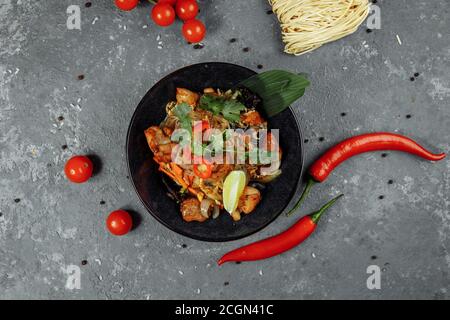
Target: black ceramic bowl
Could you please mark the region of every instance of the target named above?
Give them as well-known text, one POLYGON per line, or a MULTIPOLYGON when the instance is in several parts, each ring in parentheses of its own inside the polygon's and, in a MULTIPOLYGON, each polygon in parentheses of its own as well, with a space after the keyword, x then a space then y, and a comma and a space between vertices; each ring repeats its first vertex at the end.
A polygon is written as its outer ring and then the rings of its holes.
POLYGON ((241 81, 255 74, 252 70, 233 64, 215 62, 196 64, 180 69, 172 73, 161 80, 149 90, 137 107, 131 120, 127 135, 126 150, 129 173, 136 192, 146 209, 160 222, 172 230, 178 233, 194 239, 206 241, 227 241, 242 238, 261 230, 276 218, 287 206, 294 194, 301 174, 303 163, 303 153, 301 132, 296 119, 290 108, 268 120, 270 127, 280 129, 280 143, 283 151, 282 174, 262 191, 262 200, 254 211, 248 215, 243 215, 240 221, 234 222, 225 211, 216 219, 210 219, 203 223, 193 222, 187 223, 182 219, 178 204, 173 201, 167 194, 167 190, 162 181, 162 177, 148 147, 143 131, 150 126, 159 124, 165 117, 165 107, 168 101, 175 100, 175 92, 177 87, 184 87, 201 93, 204 87, 227 89, 236 85, 241 81))

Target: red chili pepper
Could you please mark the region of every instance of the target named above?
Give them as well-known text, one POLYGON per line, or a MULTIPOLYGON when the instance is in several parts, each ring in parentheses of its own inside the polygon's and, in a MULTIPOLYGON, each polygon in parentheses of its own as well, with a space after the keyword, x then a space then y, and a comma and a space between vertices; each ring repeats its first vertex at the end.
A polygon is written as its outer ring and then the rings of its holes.
MULTIPOLYGON (((197 160, 196 162, 200 162, 201 161, 201 163, 193 165, 193 169, 195 174, 196 175, 200 178, 205 179, 209 178, 212 174, 213 165, 209 163, 206 159, 202 158, 200 159, 202 160, 197 160)), ((196 159, 199 159, 199 157, 197 158, 196 156, 196 159)))
POLYGON ((318 221, 324 212, 336 202, 342 196, 342 194, 327 203, 318 211, 310 215, 303 217, 287 230, 277 235, 242 247, 234 250, 226 254, 219 259, 218 264, 220 265, 226 262, 235 261, 251 261, 265 259, 278 255, 295 247, 301 243, 311 235, 316 228, 318 221))
POLYGON ((289 215, 297 209, 306 197, 313 185, 317 182, 323 182, 337 166, 349 158, 359 154, 372 151, 391 150, 401 151, 416 155, 427 160, 436 161, 441 160, 446 157, 444 153, 438 154, 434 154, 430 152, 411 139, 401 135, 392 133, 383 132, 379 133, 374 133, 359 135, 345 140, 331 148, 312 164, 308 171, 309 175, 308 183, 299 200, 292 210, 287 214, 289 215))

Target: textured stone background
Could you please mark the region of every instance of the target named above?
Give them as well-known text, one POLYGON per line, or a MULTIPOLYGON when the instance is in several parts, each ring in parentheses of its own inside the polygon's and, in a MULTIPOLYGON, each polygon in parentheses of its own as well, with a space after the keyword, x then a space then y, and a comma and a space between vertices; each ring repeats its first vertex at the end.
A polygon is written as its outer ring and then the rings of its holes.
POLYGON ((433 150, 450 151, 450 28, 448 0, 378 1, 382 15, 382 29, 367 34, 364 25, 353 35, 300 58, 283 54, 278 25, 266 1, 201 1, 201 18, 207 23, 208 33, 204 49, 196 50, 182 40, 179 23, 166 29, 156 28, 149 19, 150 5, 142 5, 131 13, 118 12, 111 1, 94 1, 88 9, 82 0, 0 0, 0 298, 101 298, 189 298, 293 298, 420 298, 449 299, 450 277, 449 159, 434 164, 408 155, 394 152, 366 154, 345 163, 321 186, 317 187, 302 210, 290 219, 282 216, 263 231, 246 239, 229 243, 203 243, 179 236, 160 225, 141 206, 127 178, 124 149, 127 126, 135 107, 145 93, 158 79, 182 66, 204 61, 227 61, 255 69, 260 64, 265 69, 279 68, 309 73, 312 85, 296 107, 304 130, 307 164, 335 142, 354 134, 381 130, 394 131, 411 136, 433 150), (221 254, 239 245, 279 232, 339 192, 347 194, 322 222, 315 234, 299 248, 271 260, 238 265, 229 264, 219 268, 214 263, 221 254), (69 184, 61 171, 69 156, 80 153, 95 154, 102 160, 102 171, 86 185, 69 184), (142 218, 139 227, 125 238, 112 237, 105 231, 104 220, 109 212, 118 208, 132 209, 142 218), (366 267, 372 264, 382 267, 382 290, 366 289, 366 267), (79 265, 82 271, 81 290, 67 290, 65 268, 71 264, 79 265), (66 29, 66 10, 69 4, 81 5, 82 30, 66 29), (416 72, 421 73, 414 82, 409 79, 416 72), (158 48, 157 35, 161 35, 162 49, 158 48))

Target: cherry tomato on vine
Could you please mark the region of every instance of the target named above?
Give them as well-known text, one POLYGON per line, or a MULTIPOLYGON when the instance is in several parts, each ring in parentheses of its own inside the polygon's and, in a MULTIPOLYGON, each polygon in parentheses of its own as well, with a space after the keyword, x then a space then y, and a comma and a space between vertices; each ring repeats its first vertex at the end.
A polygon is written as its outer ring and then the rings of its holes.
POLYGON ((92 176, 93 170, 93 163, 88 157, 84 156, 74 156, 67 161, 64 170, 67 177, 71 182, 78 183, 82 183, 87 181, 92 176))
POLYGON ((156 3, 158 4, 154 5, 151 14, 151 16, 153 20, 157 25, 165 27, 171 25, 175 20, 175 11, 173 7, 169 4, 167 3, 156 3))
POLYGON ((111 212, 106 221, 106 225, 108 229, 113 235, 120 236, 127 234, 131 229, 132 227, 132 219, 130 215, 127 211, 123 210, 118 210, 111 212))
POLYGON ((178 0, 176 4, 176 11, 177 15, 180 19, 184 21, 188 20, 193 19, 195 18, 198 12, 198 5, 196 0, 178 0))
POLYGON ((125 11, 129 11, 133 9, 138 5, 139 1, 140 0, 115 0, 115 3, 118 8, 125 11))
POLYGON ((195 43, 202 41, 205 35, 206 31, 205 25, 199 20, 195 19, 192 19, 187 21, 183 24, 182 31, 184 37, 188 42, 195 43))
POLYGON ((177 1, 178 0, 158 0, 158 3, 167 3, 173 6, 175 6, 175 5, 177 1))

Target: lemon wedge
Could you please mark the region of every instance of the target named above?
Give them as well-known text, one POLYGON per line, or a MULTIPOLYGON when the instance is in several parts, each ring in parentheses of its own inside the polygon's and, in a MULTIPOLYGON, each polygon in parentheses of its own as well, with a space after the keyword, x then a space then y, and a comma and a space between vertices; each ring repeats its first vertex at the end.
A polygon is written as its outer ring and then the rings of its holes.
POLYGON ((224 182, 223 189, 223 202, 225 210, 229 212, 230 214, 235 211, 238 205, 239 200, 244 190, 246 183, 246 175, 244 171, 237 170, 229 173, 224 182))

